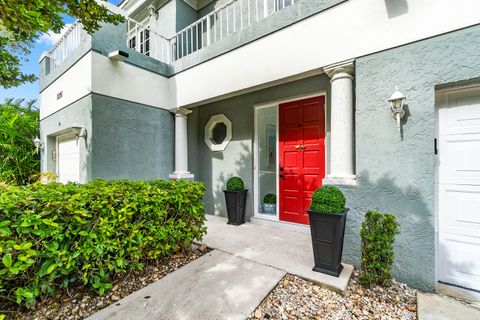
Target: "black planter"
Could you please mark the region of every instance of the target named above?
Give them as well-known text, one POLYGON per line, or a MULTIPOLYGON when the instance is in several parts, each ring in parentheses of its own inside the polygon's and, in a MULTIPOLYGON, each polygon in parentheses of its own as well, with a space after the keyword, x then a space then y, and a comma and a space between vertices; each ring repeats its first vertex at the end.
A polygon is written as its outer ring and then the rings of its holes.
POLYGON ((341 262, 343 246, 347 209, 342 213, 325 213, 314 211, 310 209, 308 211, 310 222, 310 226, 315 265, 313 271, 321 272, 330 275, 338 277, 343 269, 341 262))
POLYGON ((231 224, 237 226, 245 223, 245 210, 246 198, 248 190, 234 191, 230 191, 224 190, 225 197, 226 203, 228 220, 227 224, 231 224))

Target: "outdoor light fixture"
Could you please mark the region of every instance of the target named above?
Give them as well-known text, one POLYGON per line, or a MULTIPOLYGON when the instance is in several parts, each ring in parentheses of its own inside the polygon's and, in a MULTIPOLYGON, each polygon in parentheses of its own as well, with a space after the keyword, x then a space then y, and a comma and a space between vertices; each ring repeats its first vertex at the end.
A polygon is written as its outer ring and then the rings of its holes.
POLYGON ((43 149, 44 146, 40 139, 37 137, 36 136, 33 140, 33 144, 34 144, 37 150, 37 151, 43 149))
POLYGON ((71 128, 77 139, 77 142, 80 137, 86 139, 87 137, 87 132, 85 128, 79 125, 77 124, 79 123, 74 123, 71 128))
POLYGON ((395 86, 395 91, 392 95, 388 100, 390 102, 393 118, 396 119, 398 128, 400 131, 400 122, 403 117, 404 117, 405 113, 405 112, 403 108, 404 100, 407 98, 398 90, 398 86, 395 86))

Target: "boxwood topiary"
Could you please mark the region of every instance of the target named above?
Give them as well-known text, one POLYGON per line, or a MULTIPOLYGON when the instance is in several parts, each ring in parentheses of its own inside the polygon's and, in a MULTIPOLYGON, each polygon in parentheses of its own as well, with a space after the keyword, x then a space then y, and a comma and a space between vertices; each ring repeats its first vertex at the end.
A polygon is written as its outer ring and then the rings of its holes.
POLYGON ((232 177, 228 179, 226 189, 227 187, 227 191, 240 191, 244 190, 244 184, 243 180, 239 177, 232 177))
POLYGON ((385 214, 375 211, 368 211, 365 215, 365 219, 361 226, 360 232, 361 240, 361 274, 358 281, 367 288, 373 285, 387 286, 391 284, 392 278, 391 272, 394 261, 394 254, 393 245, 395 237, 399 232, 400 225, 396 220, 395 214, 385 214))
POLYGON ((276 195, 271 193, 264 195, 263 203, 268 204, 276 204, 276 195))
POLYGON ((345 204, 346 200, 343 194, 337 187, 333 186, 323 186, 319 188, 313 193, 311 205, 310 209, 318 212, 331 213, 339 213, 345 211, 345 204))

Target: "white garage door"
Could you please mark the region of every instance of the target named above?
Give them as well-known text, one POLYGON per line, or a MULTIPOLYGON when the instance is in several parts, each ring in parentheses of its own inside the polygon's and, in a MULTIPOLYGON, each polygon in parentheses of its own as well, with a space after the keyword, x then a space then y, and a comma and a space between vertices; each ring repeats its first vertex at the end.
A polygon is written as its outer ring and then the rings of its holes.
POLYGON ((438 156, 438 225, 439 231, 438 262, 439 281, 477 290, 480 290, 480 87, 467 89, 442 92, 438 97, 438 137, 439 141, 438 156))
POLYGON ((76 139, 77 138, 73 135, 70 134, 57 137, 57 170, 58 182, 64 183, 71 182, 80 182, 80 171, 79 146, 76 139))

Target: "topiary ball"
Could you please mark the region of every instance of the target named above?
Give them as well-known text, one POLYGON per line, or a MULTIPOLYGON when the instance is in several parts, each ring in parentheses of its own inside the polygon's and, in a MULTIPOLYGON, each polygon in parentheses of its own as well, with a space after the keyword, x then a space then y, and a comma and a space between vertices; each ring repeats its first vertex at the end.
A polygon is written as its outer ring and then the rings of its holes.
POLYGON ((227 191, 239 191, 244 190, 244 184, 243 180, 239 177, 232 177, 228 179, 226 187, 227 191))
POLYGON ((276 204, 276 195, 271 193, 264 195, 263 203, 268 204, 276 204))
POLYGON ((345 205, 346 201, 345 197, 341 191, 337 187, 333 186, 323 186, 317 189, 313 194, 310 209, 314 211, 328 213, 339 213, 345 211, 345 205))

